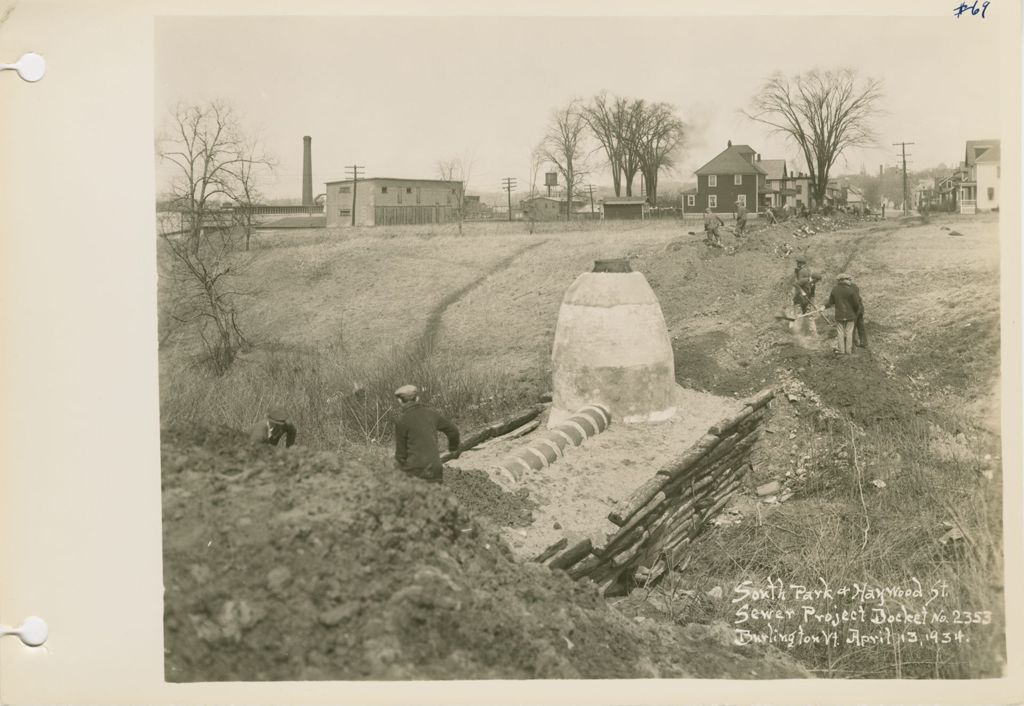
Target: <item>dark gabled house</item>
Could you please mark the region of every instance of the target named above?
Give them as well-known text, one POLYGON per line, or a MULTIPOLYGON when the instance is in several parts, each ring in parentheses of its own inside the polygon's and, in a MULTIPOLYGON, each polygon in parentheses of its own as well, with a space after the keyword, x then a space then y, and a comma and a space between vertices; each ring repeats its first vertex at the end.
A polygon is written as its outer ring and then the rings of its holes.
POLYGON ((760 155, 748 145, 734 145, 729 141, 727 148, 703 166, 696 170, 697 186, 695 191, 683 192, 683 212, 703 212, 706 207, 717 213, 734 213, 738 201, 750 212, 755 213, 760 210, 761 197, 766 191, 766 170, 759 165, 760 155))

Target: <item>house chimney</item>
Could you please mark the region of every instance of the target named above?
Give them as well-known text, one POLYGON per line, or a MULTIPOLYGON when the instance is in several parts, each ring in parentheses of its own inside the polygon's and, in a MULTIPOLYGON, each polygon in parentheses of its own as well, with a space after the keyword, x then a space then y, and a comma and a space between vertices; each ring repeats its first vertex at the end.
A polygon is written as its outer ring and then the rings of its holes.
POLYGON ((730 149, 732 146, 731 138, 730 140, 728 140, 727 145, 730 149))
POLYGON ((760 162, 761 160, 761 156, 758 152, 757 157, 757 162, 760 162))
POLYGON ((302 206, 313 206, 312 183, 311 158, 311 136, 304 136, 303 139, 304 146, 303 151, 302 206))

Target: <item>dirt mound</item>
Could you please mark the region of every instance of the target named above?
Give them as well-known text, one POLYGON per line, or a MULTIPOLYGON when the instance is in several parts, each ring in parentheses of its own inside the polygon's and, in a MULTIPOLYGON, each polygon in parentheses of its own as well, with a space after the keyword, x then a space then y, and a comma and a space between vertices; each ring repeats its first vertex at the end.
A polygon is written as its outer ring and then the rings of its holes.
POLYGON ((222 430, 171 430, 164 434, 164 550, 166 675, 169 681, 232 680, 643 677, 803 677, 807 674, 779 654, 732 646, 721 629, 628 620, 597 596, 595 588, 538 565, 517 563, 497 535, 474 522, 461 502, 442 487, 430 486, 392 471, 382 459, 238 444, 239 435, 222 430))
POLYGON ((464 509, 475 516, 484 518, 498 527, 527 527, 533 523, 533 511, 536 507, 525 488, 512 492, 507 492, 489 478, 483 471, 465 470, 452 466, 446 466, 444 472, 444 482, 446 487, 459 501, 464 509))

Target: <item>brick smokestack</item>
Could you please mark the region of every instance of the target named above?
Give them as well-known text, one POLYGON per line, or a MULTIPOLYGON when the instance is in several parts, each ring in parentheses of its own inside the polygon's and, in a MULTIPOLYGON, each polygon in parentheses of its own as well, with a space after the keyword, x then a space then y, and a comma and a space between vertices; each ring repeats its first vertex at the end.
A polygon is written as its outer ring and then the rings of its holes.
POLYGON ((312 181, 311 156, 311 136, 304 136, 303 139, 304 146, 303 151, 303 159, 302 206, 313 206, 312 181))

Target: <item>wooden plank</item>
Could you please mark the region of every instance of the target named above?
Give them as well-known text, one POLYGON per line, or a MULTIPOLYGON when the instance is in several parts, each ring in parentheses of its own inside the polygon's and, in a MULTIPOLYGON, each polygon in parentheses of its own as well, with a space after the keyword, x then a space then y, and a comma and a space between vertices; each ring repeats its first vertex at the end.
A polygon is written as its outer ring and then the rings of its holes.
POLYGON ((754 413, 755 409, 748 405, 743 408, 740 412, 730 417, 724 418, 708 429, 709 433, 722 437, 729 434, 742 422, 749 416, 754 413))
POLYGON ((765 406, 774 398, 776 391, 774 387, 770 387, 761 391, 752 397, 746 400, 746 404, 756 409, 765 406))
POLYGON ((570 547, 546 564, 553 569, 567 569, 586 557, 590 553, 592 548, 591 539, 587 538, 570 547))
POLYGON ((645 506, 638 511, 623 525, 608 537, 609 542, 613 541, 616 536, 629 531, 639 524, 651 519, 649 516, 668 499, 664 492, 658 492, 645 506))
POLYGON ((542 563, 546 561, 568 545, 568 538, 563 537, 548 547, 540 554, 532 560, 533 562, 542 563))
POLYGON ((642 508, 658 493, 668 480, 666 476, 655 475, 640 486, 624 501, 620 501, 608 515, 609 520, 620 526, 626 523, 630 517, 642 508))
POLYGON ((577 563, 568 570, 569 577, 575 580, 588 576, 594 571, 601 567, 606 563, 606 559, 593 554, 591 554, 577 563))
POLYGON ((457 458, 464 452, 475 447, 484 441, 512 431, 528 423, 540 415, 544 409, 544 405, 534 405, 529 408, 522 410, 486 426, 480 430, 466 437, 455 452, 447 452, 441 455, 442 463, 457 458))

